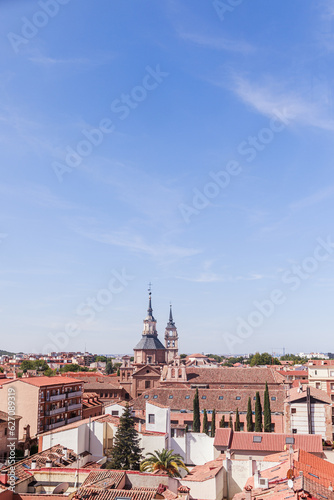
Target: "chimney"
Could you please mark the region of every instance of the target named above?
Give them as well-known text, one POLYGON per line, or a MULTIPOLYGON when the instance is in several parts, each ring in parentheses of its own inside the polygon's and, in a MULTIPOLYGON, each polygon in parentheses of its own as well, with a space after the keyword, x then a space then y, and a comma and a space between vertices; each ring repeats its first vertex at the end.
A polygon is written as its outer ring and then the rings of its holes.
POLYGON ((31 462, 31 470, 35 470, 36 469, 36 465, 37 465, 36 459, 33 459, 31 462))
POLYGON ((6 471, 4 471, 0 473, 0 483, 3 485, 7 485, 8 483, 8 472, 6 471))
POLYGON ((49 459, 48 459, 45 464, 45 467, 48 468, 52 468, 52 461, 49 459))
POLYGON ((68 458, 68 449, 67 448, 63 448, 64 456, 65 460, 69 459, 68 458))

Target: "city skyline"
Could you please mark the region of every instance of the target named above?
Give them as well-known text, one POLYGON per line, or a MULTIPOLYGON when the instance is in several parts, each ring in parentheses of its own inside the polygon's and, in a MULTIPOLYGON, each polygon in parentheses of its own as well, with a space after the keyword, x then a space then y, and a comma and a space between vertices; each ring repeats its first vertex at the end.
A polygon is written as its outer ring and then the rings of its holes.
POLYGON ((334 119, 333 106, 334 2, 328 1, 294 3, 283 9, 280 1, 232 2, 226 10, 219 1, 118 2, 100 1, 98 9, 92 2, 28 0, 2 3, 0 63, 1 77, 0 117, 1 149, 0 273, 3 350, 43 353, 58 338, 61 351, 130 352, 140 339, 147 306, 147 284, 152 281, 152 301, 159 336, 162 340, 171 302, 178 332, 180 352, 247 353, 277 350, 285 345, 286 352, 331 352, 334 235, 332 221, 334 185, 332 164, 334 119))

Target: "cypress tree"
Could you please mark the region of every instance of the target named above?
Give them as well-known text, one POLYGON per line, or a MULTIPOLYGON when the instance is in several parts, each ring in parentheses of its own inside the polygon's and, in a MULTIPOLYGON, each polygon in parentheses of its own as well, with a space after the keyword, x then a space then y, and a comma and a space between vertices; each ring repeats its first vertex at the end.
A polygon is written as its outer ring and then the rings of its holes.
POLYGON ((253 423, 252 408, 251 404, 251 400, 250 396, 248 400, 247 417, 247 432, 253 432, 254 425, 253 423))
POLYGON ((264 432, 271 432, 271 415, 270 402, 268 386, 267 381, 264 396, 264 432))
POLYGON ((204 409, 203 416, 203 425, 202 432, 208 434, 208 425, 207 414, 206 409, 204 409))
POLYGON ((255 412, 255 432, 262 432, 262 409, 259 392, 256 392, 255 412))
POLYGON ((119 425, 114 440, 113 447, 111 453, 111 461, 107 463, 107 468, 125 470, 139 470, 141 459, 142 461, 141 449, 139 446, 139 436, 135 428, 134 421, 130 410, 128 403, 119 421, 119 425))
POLYGON ((233 429, 232 415, 230 413, 229 422, 229 428, 232 429, 233 429))
POLYGON ((193 401, 193 432, 200 432, 200 418, 199 401, 198 388, 196 388, 196 392, 193 401))
POLYGON ((219 425, 220 428, 224 428, 225 426, 225 415, 222 415, 219 425))
POLYGON ((240 431, 240 422, 238 408, 236 410, 236 417, 234 426, 234 430, 236 431, 240 431))
POLYGON ((211 430, 211 437, 215 437, 216 427, 216 413, 214 408, 212 412, 211 430))

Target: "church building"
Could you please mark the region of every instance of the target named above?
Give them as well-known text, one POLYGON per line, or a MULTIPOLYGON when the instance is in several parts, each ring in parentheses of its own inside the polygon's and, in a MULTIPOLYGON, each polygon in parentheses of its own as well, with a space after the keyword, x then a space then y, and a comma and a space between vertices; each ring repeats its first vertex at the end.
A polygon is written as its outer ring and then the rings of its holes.
POLYGON ((159 340, 156 326, 157 322, 153 315, 151 291, 149 289, 149 301, 147 315, 143 322, 144 323, 141 341, 134 347, 134 360, 132 364, 129 356, 124 356, 122 365, 120 368, 120 382, 122 386, 132 398, 138 397, 143 391, 159 386, 162 370, 167 365, 173 363, 178 356, 178 335, 172 313, 172 308, 170 305, 169 318, 166 326, 164 339, 165 345, 159 340))

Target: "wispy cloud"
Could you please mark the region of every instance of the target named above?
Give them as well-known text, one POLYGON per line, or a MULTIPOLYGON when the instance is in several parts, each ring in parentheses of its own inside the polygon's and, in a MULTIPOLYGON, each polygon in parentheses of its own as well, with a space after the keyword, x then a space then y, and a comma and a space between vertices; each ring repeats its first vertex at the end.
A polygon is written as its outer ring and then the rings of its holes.
POLYGON ((0 184, 0 193, 2 197, 7 196, 13 199, 18 199, 22 202, 23 200, 33 205, 37 205, 46 208, 68 210, 73 209, 82 208, 72 202, 63 199, 53 194, 50 189, 45 186, 36 184, 30 184, 23 187, 0 184))
MULTIPOLYGON (((272 79, 267 79, 261 82, 252 81, 240 75, 234 75, 231 90, 244 102, 263 115, 270 117, 277 111, 283 112, 290 122, 332 131, 334 130, 334 120, 329 117, 324 111, 322 106, 310 101, 306 94, 301 90, 286 90, 286 84, 276 82, 272 79)), ((225 87, 225 83, 220 85, 225 87)))
POLYGON ((106 64, 110 63, 110 61, 114 59, 115 56, 112 54, 95 54, 88 57, 73 57, 61 58, 53 57, 44 54, 40 51, 35 50, 29 58, 29 61, 37 65, 45 67, 49 69, 53 67, 67 66, 86 69, 93 68, 106 64))
POLYGON ((192 33, 179 33, 180 38, 192 43, 201 47, 210 49, 214 50, 232 52, 237 53, 248 54, 255 51, 254 47, 248 43, 241 40, 230 39, 223 37, 215 37, 204 35, 192 33))
POLYGON ((126 248, 135 253, 142 253, 157 259, 159 260, 170 259, 175 260, 193 256, 201 253, 201 249, 190 248, 164 243, 147 242, 142 236, 131 233, 127 231, 111 232, 89 232, 82 230, 77 230, 81 235, 92 240, 114 246, 126 248))
POLYGON ((293 210, 298 210, 306 208, 322 202, 326 200, 334 195, 334 187, 333 185, 320 190, 319 190, 312 194, 291 204, 290 207, 293 210))

